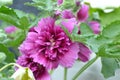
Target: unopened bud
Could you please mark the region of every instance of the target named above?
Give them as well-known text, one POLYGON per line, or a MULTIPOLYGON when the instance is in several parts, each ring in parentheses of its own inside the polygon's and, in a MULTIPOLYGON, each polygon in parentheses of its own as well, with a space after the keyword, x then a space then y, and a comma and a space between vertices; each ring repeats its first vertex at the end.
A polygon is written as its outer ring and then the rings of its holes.
POLYGON ((32 72, 29 68, 20 68, 10 77, 13 78, 15 80, 35 80, 34 76, 32 72))

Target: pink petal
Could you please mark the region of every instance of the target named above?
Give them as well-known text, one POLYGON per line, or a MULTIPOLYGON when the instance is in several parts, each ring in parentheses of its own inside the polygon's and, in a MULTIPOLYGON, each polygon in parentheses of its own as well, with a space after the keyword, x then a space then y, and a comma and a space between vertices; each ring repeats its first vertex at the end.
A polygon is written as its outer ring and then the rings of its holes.
POLYGON ((90 28, 93 30, 94 34, 99 34, 101 32, 100 29, 100 23, 96 21, 91 21, 90 23, 89 21, 90 28))
POLYGON ((47 18, 42 18, 38 23, 38 27, 40 28, 50 26, 48 27, 53 27, 55 23, 55 20, 53 18, 49 17, 47 18))
POLYGON ((82 5, 80 9, 77 13, 77 17, 79 21, 83 22, 87 20, 88 16, 88 12, 89 8, 87 5, 82 5))
POLYGON ((36 32, 34 28, 36 27, 34 26, 30 28, 29 31, 30 32, 36 32))
POLYGON ((54 61, 48 60, 44 55, 40 54, 36 54, 38 55, 33 54, 32 57, 33 57, 35 62, 37 62, 42 65, 48 69, 54 69, 58 67, 59 62, 55 60, 56 61, 52 60, 54 61))
POLYGON ((78 44, 74 43, 70 45, 72 46, 69 47, 69 51, 64 54, 64 55, 60 57, 60 64, 64 67, 69 67, 67 68, 71 67, 72 67, 72 66, 77 58, 78 58, 79 47, 78 44))
POLYGON ((67 19, 67 21, 63 21, 62 24, 65 28, 67 28, 70 33, 72 33, 72 32, 74 28, 77 23, 76 19, 74 18, 70 18, 72 19, 67 19))
POLYGON ((84 62, 88 61, 90 57, 91 51, 88 47, 81 43, 79 43, 79 50, 80 50, 78 54, 79 59, 84 62))
POLYGON ((38 34, 34 32, 29 32, 27 36, 27 40, 28 39, 32 41, 34 41, 38 38, 38 34))
POLYGON ((34 28, 36 32, 40 33, 41 31, 42 33, 43 29, 52 28, 54 27, 55 21, 53 18, 49 17, 47 18, 43 18, 38 22, 38 26, 34 28))
POLYGON ((37 76, 36 79, 37 80, 51 80, 50 77, 49 73, 46 71, 44 71, 44 72, 37 76))

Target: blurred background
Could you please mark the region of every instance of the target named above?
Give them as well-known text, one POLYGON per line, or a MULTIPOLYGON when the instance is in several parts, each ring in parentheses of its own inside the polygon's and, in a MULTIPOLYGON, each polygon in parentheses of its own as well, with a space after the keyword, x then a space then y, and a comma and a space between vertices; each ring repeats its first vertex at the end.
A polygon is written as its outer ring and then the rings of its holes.
POLYGON ((25 2, 32 2, 32 0, 13 0, 13 5, 9 6, 12 8, 22 10, 25 12, 29 13, 33 13, 37 14, 39 12, 36 8, 29 6, 24 5, 25 2))

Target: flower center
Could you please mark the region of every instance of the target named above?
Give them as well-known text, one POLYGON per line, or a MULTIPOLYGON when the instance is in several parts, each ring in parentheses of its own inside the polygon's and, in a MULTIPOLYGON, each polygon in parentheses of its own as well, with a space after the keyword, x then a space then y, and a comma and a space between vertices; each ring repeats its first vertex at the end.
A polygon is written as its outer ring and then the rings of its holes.
POLYGON ((50 39, 50 43, 51 43, 50 47, 53 47, 55 44, 54 39, 50 39))

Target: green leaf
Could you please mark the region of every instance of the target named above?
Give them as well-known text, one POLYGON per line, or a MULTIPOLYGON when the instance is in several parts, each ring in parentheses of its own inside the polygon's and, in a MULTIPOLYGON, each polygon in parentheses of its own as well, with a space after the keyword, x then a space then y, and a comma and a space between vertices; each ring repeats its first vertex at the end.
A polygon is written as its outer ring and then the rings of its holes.
POLYGON ((28 18, 26 16, 20 17, 22 18, 19 18, 14 10, 10 8, 3 6, 1 7, 0 8, 0 20, 2 20, 15 26, 23 30, 28 29, 28 28, 30 24, 28 18))
POLYGON ((19 20, 18 16, 16 14, 13 9, 3 6, 1 7, 0 8, 0 20, 2 20, 11 24, 19 28, 19 24, 18 20, 19 20))
POLYGON ((116 8, 111 12, 109 13, 105 13, 101 11, 100 13, 101 23, 102 26, 105 26, 115 21, 120 20, 120 7, 116 8))
POLYGON ((19 21, 20 25, 19 28, 24 29, 22 30, 28 29, 30 24, 28 18, 24 16, 22 18, 21 17, 19 21))
POLYGON ((78 32, 78 28, 79 27, 75 26, 72 32, 72 34, 77 34, 78 32))
POLYGON ((19 18, 16 13, 13 9, 5 6, 1 6, 0 9, 0 13, 1 13, 11 16, 16 19, 20 19, 19 18))
POLYGON ((72 41, 85 43, 86 39, 84 36, 77 34, 71 34, 70 38, 71 38, 72 41))
POLYGON ((101 71, 105 78, 107 78, 115 75, 115 70, 119 68, 119 66, 115 59, 113 58, 101 58, 102 66, 102 70, 101 71))
MULTIPOLYGON (((90 6, 89 14, 91 15, 95 12, 98 12, 99 14, 102 27, 104 27, 109 24, 115 21, 120 20, 120 17, 119 19, 120 15, 120 7, 116 8, 112 8, 113 11, 108 13, 105 13, 102 9, 98 8, 93 8, 90 6)), ((89 3, 89 5, 90 5, 90 4, 89 3)))
POLYGON ((0 14, 0 20, 2 20, 11 24, 19 28, 18 25, 19 27, 19 23, 16 21, 19 21, 12 17, 12 16, 1 13, 0 14))
POLYGON ((66 29, 63 25, 62 28, 65 32, 67 35, 68 36, 71 38, 71 35, 67 29, 67 27, 66 29))
POLYGON ((8 62, 13 62, 14 60, 14 54, 9 51, 7 47, 0 43, 0 52, 4 52, 7 57, 5 61, 8 62))
POLYGON ((120 21, 116 21, 114 22, 109 25, 108 25, 103 29, 102 34, 104 36, 110 38, 112 38, 120 34, 120 21))
POLYGON ((99 47, 99 51, 97 53, 98 56, 100 56, 100 57, 105 57, 105 58, 116 58, 117 59, 118 58, 119 59, 120 58, 120 50, 119 49, 114 49, 114 48, 118 48, 118 47, 116 47, 117 45, 109 47, 107 44, 105 44, 99 47), (113 49, 112 48, 113 48, 113 49), (114 49, 114 50, 113 49, 114 49))
POLYGON ((94 35, 91 29, 87 24, 83 23, 80 25, 81 36, 82 35, 86 36, 90 36, 94 35))
POLYGON ((6 43, 6 45, 14 47, 18 47, 23 41, 25 39, 25 35, 21 33, 19 34, 18 34, 16 38, 14 40, 10 40, 4 43, 6 43))
POLYGON ((91 48, 94 52, 98 52, 98 50, 100 47, 101 46, 107 44, 109 44, 113 42, 113 40, 105 37, 101 35, 100 35, 96 37, 92 37, 88 39, 87 38, 87 43, 91 48))

